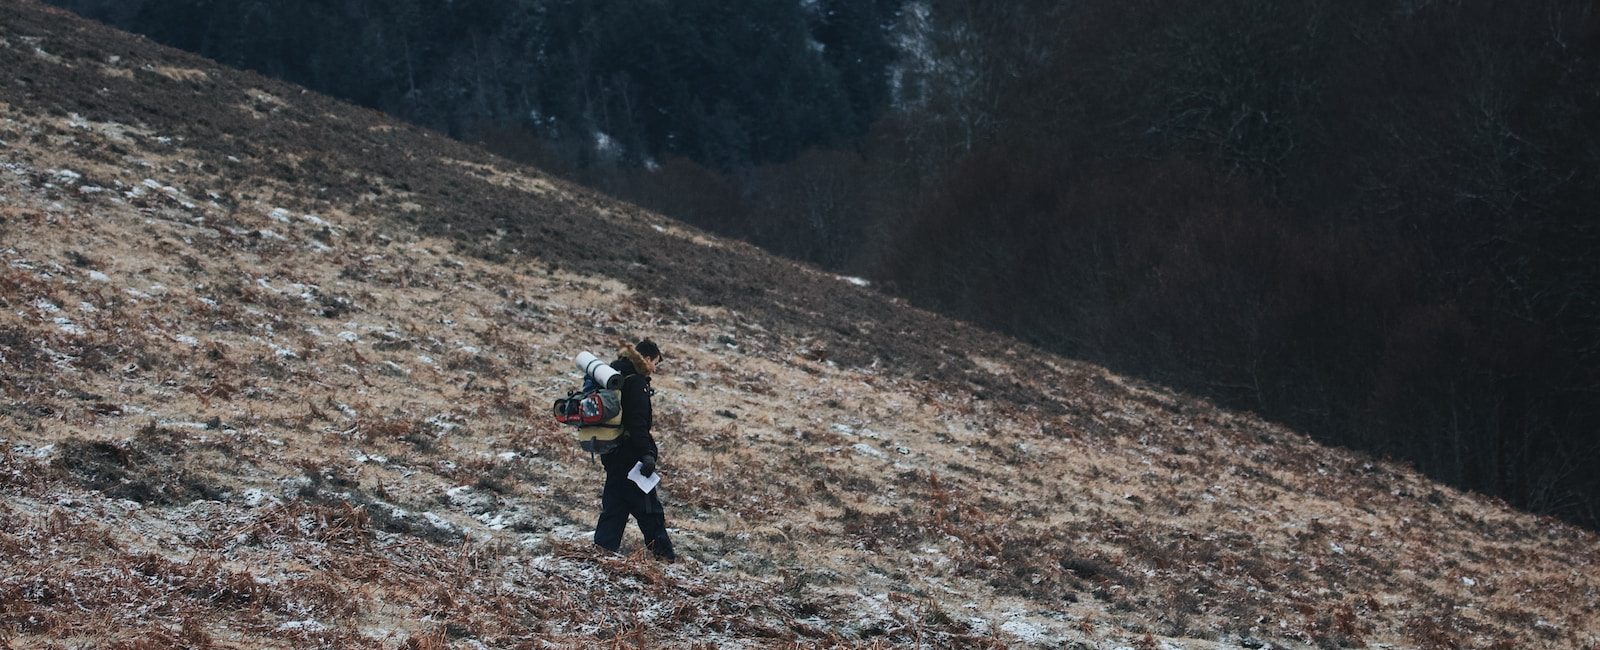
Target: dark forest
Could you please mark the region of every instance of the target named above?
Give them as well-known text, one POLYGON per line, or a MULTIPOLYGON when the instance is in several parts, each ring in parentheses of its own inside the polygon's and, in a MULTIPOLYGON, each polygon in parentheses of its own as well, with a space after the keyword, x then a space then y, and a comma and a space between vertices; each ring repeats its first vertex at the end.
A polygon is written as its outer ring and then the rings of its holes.
POLYGON ((833 271, 868 277, 885 291, 1029 342, 1284 422, 1327 442, 1402 461, 1452 484, 1592 527, 1600 525, 1600 158, 1600 11, 1588 0, 1183 1, 767 0, 731 4, 704 0, 283 0, 56 0, 56 4, 163 42, 396 115, 709 229, 833 271))

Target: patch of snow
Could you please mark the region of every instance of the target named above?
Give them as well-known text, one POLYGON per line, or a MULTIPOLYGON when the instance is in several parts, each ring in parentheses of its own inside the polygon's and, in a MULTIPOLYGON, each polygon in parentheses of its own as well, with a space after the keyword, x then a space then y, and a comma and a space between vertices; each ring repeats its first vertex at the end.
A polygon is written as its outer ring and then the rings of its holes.
POLYGON ((1033 645, 1043 645, 1051 640, 1046 629, 1040 626, 1021 620, 1010 620, 1000 625, 1001 630, 1016 637, 1026 643, 1033 645))
POLYGON ((427 419, 426 423, 432 426, 438 435, 443 436, 461 428, 461 425, 451 422, 448 414, 437 414, 427 419))
POLYGON ((553 539, 572 541, 590 539, 593 531, 592 527, 587 528, 571 525, 562 525, 551 530, 548 536, 553 539))
POLYGON ((490 513, 486 512, 476 515, 474 518, 491 530, 500 531, 512 526, 513 522, 509 520, 507 513, 490 513))
POLYGON ((621 147, 614 139, 607 134, 598 130, 593 133, 595 145, 595 150, 600 153, 613 154, 620 152, 621 147))
POLYGON ((1473 578, 1462 576, 1461 580, 1464 586, 1468 587, 1472 587, 1476 586, 1477 582, 1473 578))
POLYGON ((288 238, 271 230, 263 229, 256 232, 264 239, 271 239, 281 241, 287 241, 288 238))
POLYGON ((61 309, 57 306, 46 299, 41 298, 34 301, 33 306, 37 309, 47 314, 57 314, 61 313, 61 309))
POLYGON ((277 628, 278 631, 290 631, 295 630, 311 632, 320 632, 329 629, 317 620, 308 620, 301 621, 291 621, 280 624, 277 628))
POLYGON ((856 286, 865 287, 870 286, 870 281, 863 278, 851 276, 836 276, 841 280, 856 286))
POLYGON ((418 355, 417 360, 422 363, 429 365, 437 365, 434 359, 427 355, 418 355))
POLYGON ((1337 543, 1330 543, 1330 549, 1333 553, 1342 555, 1345 554, 1345 549, 1337 543))
POLYGON ((329 227, 330 225, 328 222, 313 214, 304 214, 302 219, 318 227, 329 227))
POLYGON ((346 330, 347 331, 341 331, 336 337, 349 343, 356 343, 359 339, 359 335, 353 332, 346 330))
POLYGON ((71 182, 81 180, 82 176, 80 173, 66 169, 60 169, 58 170, 52 170, 52 176, 64 182, 71 182))
POLYGON ((175 335, 172 339, 190 347, 196 347, 199 345, 199 341, 194 337, 186 335, 175 335))
POLYGON ((459 529, 452 523, 446 519, 432 512, 424 512, 423 516, 431 525, 440 530, 449 533, 459 532, 459 529))
POLYGON ((445 490, 452 503, 459 505, 475 498, 473 494, 474 488, 467 485, 462 485, 445 490))
POLYGON ((242 501, 248 507, 259 507, 265 504, 276 505, 282 502, 276 497, 256 488, 251 488, 244 491, 242 495, 242 501))
POLYGON ((882 459, 887 458, 886 454, 880 450, 865 443, 857 443, 850 447, 858 453, 869 456, 882 459))
POLYGON ((172 420, 160 420, 156 423, 161 427, 166 428, 177 428, 199 430, 206 430, 210 428, 208 424, 201 422, 188 422, 172 420))
POLYGON ((275 208, 269 212, 268 217, 283 223, 291 223, 291 213, 283 208, 275 208))
POLYGON ((46 347, 41 347, 40 350, 50 356, 53 365, 64 370, 71 369, 73 362, 79 358, 72 355, 61 353, 46 347))
POLYGON ((369 454, 359 451, 352 451, 352 456, 355 461, 359 463, 368 463, 385 464, 389 461, 386 456, 374 454, 369 454))
POLYGON ((56 317, 54 321, 60 331, 72 335, 82 335, 85 331, 69 319, 62 317, 56 317))

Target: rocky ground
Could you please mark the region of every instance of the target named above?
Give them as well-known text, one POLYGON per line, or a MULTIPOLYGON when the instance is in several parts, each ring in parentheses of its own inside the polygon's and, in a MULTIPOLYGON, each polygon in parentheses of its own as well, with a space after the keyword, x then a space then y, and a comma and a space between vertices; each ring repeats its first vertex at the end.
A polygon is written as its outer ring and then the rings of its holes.
POLYGON ((1600 648, 1600 540, 1592 533, 1433 484, 1407 468, 1314 443, 1280 427, 917 311, 847 280, 788 263, 363 110, 163 48, 21 0, 0 10, 0 164, 0 647, 18 648, 875 647, 1257 648, 1261 647, 1600 648), (662 566, 640 555, 631 529, 622 558, 596 553, 586 541, 598 506, 598 468, 545 413, 551 400, 579 382, 570 360, 581 349, 609 356, 621 340, 648 335, 668 351, 656 396, 668 521, 684 562, 662 566))

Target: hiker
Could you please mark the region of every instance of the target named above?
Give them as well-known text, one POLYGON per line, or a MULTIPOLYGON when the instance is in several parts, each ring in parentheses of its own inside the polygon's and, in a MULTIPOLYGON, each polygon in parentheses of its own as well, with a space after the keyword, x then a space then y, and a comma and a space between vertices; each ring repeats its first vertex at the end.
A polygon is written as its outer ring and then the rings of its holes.
POLYGON ((606 475, 602 496, 602 504, 593 539, 595 544, 612 552, 619 551, 627 519, 632 514, 647 546, 657 558, 670 562, 676 559, 665 525, 664 510, 656 490, 647 493, 627 477, 636 464, 641 464, 640 473, 647 478, 655 473, 658 460, 658 448, 651 434, 652 417, 650 377, 664 358, 659 348, 652 340, 646 339, 632 346, 624 345, 619 352, 619 358, 609 365, 621 375, 622 426, 624 433, 617 448, 600 456, 606 475))

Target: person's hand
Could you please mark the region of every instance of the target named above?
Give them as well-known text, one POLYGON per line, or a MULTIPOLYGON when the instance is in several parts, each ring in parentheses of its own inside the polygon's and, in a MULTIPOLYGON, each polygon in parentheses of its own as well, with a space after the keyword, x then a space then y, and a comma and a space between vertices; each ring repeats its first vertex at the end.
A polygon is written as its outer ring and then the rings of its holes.
POLYGON ((641 461, 642 465, 639 469, 641 476, 648 478, 654 474, 656 470, 656 460, 654 456, 645 456, 641 461))

